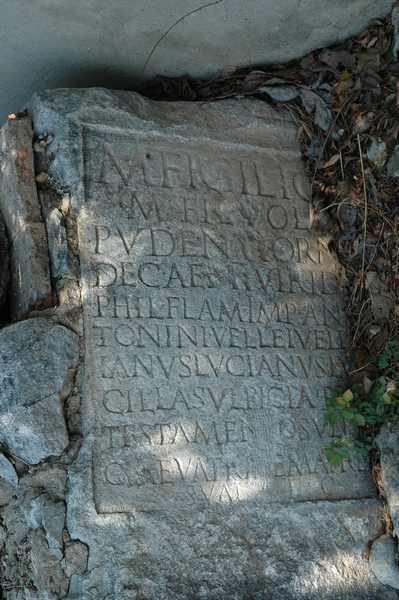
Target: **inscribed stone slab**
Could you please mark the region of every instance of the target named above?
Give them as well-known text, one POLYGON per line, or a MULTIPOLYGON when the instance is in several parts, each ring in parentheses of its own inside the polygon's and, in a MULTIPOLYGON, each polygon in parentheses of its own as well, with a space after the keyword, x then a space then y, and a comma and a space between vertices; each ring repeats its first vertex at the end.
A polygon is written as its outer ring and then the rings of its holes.
MULTIPOLYGON (((252 498, 276 502, 364 497, 370 494, 365 461, 352 460, 339 473, 330 469, 321 449, 334 433, 325 428, 323 411, 326 393, 345 378, 347 333, 339 269, 324 240, 317 238, 309 229, 309 196, 292 121, 248 100, 239 106, 245 120, 231 134, 223 110, 234 110, 234 102, 201 108, 198 135, 180 135, 179 127, 144 130, 136 124, 125 128, 82 121, 83 195, 79 221, 87 359, 87 405, 96 417, 93 462, 96 507, 101 512, 167 509, 170 502, 185 506, 244 502, 252 498)), ((169 114, 176 108, 165 109, 165 124, 169 114)))
POLYGON ((325 461, 321 447, 337 434, 324 426, 324 401, 329 389, 344 381, 348 364, 343 278, 325 240, 316 236, 309 228, 309 187, 302 167, 295 126, 289 117, 253 100, 230 100, 212 104, 153 103, 135 94, 97 90, 59 90, 35 97, 31 107, 37 136, 50 134, 51 178, 71 194, 73 212, 78 220, 85 333, 85 365, 83 382, 82 450, 70 469, 67 520, 69 535, 89 546, 88 575, 72 578, 69 599, 98 597, 117 598, 145 597, 150 599, 263 598, 270 589, 277 600, 325 598, 394 598, 371 577, 362 554, 379 527, 378 508, 365 461, 353 460, 335 472, 325 461))

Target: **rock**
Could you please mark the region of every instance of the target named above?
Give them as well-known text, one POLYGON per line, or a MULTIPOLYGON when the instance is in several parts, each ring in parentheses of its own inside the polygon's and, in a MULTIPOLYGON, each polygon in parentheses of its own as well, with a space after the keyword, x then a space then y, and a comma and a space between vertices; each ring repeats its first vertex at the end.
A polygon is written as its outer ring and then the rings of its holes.
POLYGON ((387 150, 385 142, 379 139, 372 138, 371 143, 367 151, 367 156, 368 160, 372 162, 378 169, 382 169, 384 167, 387 157, 387 150))
POLYGON ((95 4, 76 2, 67 8, 62 0, 38 3, 33 11, 31 0, 5 3, 2 8, 1 35, 3 42, 0 47, 3 65, 2 86, 0 93, 0 120, 23 104, 40 86, 53 87, 61 85, 79 87, 85 84, 106 86, 111 88, 126 87, 157 75, 205 77, 212 76, 224 69, 231 71, 235 67, 251 65, 282 63, 301 56, 313 49, 333 44, 360 32, 373 20, 386 16, 392 6, 392 0, 308 0, 304 1, 282 0, 275 1, 253 0, 250 4, 239 0, 214 0, 198 2, 183 0, 165 0, 142 3, 120 2, 110 5, 109 0, 96 0, 95 4), (10 31, 16 44, 10 43, 10 31), (91 25, 95 13, 96 26, 91 25), (14 84, 18 72, 18 86, 14 84))
POLYGON ((373 317, 376 323, 384 323, 388 321, 391 316, 394 304, 394 300, 389 291, 387 284, 382 279, 376 271, 368 271, 366 274, 366 280, 365 282, 366 288, 370 294, 371 306, 373 317))
POLYGON ((0 506, 7 504, 10 500, 15 489, 18 485, 18 477, 16 472, 11 462, 2 454, 0 454, 0 506))
POLYGON ((3 307, 5 303, 7 296, 9 277, 9 246, 7 233, 5 225, 0 210, 0 314, 3 307))
POLYGON ((36 464, 48 457, 60 454, 68 444, 68 437, 63 414, 63 400, 71 391, 72 379, 78 358, 78 339, 76 335, 64 327, 40 318, 20 322, 0 330, 0 439, 16 457, 29 464, 36 464))
POLYGON ((82 575, 86 572, 88 560, 88 549, 86 545, 78 541, 72 541, 67 544, 65 548, 65 557, 63 563, 64 572, 68 578, 74 575, 82 575))
POLYGON ((355 457, 336 470, 327 463, 322 447, 337 434, 324 424, 325 390, 343 384, 350 362, 345 350, 347 327, 341 269, 325 243, 309 226, 309 185, 303 169, 296 127, 290 117, 255 99, 234 99, 206 104, 152 102, 136 94, 94 89, 86 90, 55 90, 34 96, 31 107, 36 138, 47 137, 48 175, 70 194, 69 219, 76 221, 84 320, 84 364, 65 414, 81 444, 68 465, 68 479, 64 573, 70 576, 68 599, 105 598, 112 600, 262 599, 287 600, 331 598, 342 600, 393 600, 397 593, 377 582, 365 557, 368 542, 381 532, 381 504, 376 498, 365 457, 355 457), (87 571, 75 571, 75 558, 68 567, 69 543, 77 540, 88 548, 87 571), (81 396, 81 422, 76 418, 81 396))
POLYGON ((42 218, 36 187, 34 168, 32 142, 33 136, 30 119, 24 118, 12 120, 0 130, 0 155, 2 167, 0 174, 0 209, 4 218, 11 244, 10 249, 11 261, 10 265, 11 283, 10 307, 13 318, 20 319, 36 308, 41 308, 51 305, 52 299, 46 231, 42 218))
POLYGON ((49 245, 50 258, 52 267, 52 275, 55 280, 59 280, 69 275, 68 256, 69 252, 68 250, 66 233, 63 215, 57 208, 53 208, 48 214, 46 220, 49 245))
MULTIPOLYGON (((2 522, 5 526, 6 534, 3 541, 2 556, 2 591, 6 600, 20 599, 31 600, 58 600, 65 597, 68 589, 68 580, 62 568, 63 528, 65 524, 65 503, 54 500, 46 491, 45 487, 37 488, 33 481, 34 475, 30 474, 21 478, 20 483, 11 502, 2 511, 2 522)), ((48 475, 55 475, 54 469, 48 468, 48 475)), ((47 465, 42 471, 47 470, 47 465)))
POLYGON ((394 528, 394 536, 399 540, 399 427, 391 424, 386 424, 382 429, 376 439, 376 444, 380 453, 380 461, 381 469, 380 474, 384 497, 386 498, 388 509, 394 528))
POLYGON ((387 168, 387 172, 390 177, 399 177, 399 145, 397 145, 394 149, 390 158, 388 162, 387 168))
POLYGON ((0 454, 0 479, 6 482, 13 487, 17 487, 18 483, 18 477, 12 464, 3 454, 0 454))
POLYGON ((63 556, 63 533, 65 522, 65 505, 63 501, 53 501, 49 496, 42 494, 37 498, 33 499, 31 505, 31 522, 30 524, 32 529, 37 529, 41 527, 45 532, 49 550, 57 560, 62 560, 63 556))
POLYGON ((384 585, 399 590, 399 570, 397 562, 397 551, 396 544, 390 535, 383 535, 374 542, 371 550, 370 561, 371 568, 376 578, 384 585))
MULTIPOLYGON (((30 561, 30 567, 27 572, 31 575, 33 584, 37 593, 37 597, 33 596, 34 600, 58 600, 61 598, 65 598, 68 591, 68 581, 63 572, 60 561, 54 557, 47 544, 46 538, 42 529, 37 529, 29 532, 28 540, 32 546, 29 553, 30 561)), ((25 599, 29 600, 29 596, 25 599)))

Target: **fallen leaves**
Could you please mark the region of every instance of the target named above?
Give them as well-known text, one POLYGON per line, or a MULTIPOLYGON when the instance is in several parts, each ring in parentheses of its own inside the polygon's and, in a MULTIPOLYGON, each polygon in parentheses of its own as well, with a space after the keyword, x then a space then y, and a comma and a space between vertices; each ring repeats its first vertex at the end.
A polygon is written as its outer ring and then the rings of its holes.
POLYGON ((353 327, 353 339, 356 346, 356 368, 363 369, 370 352, 380 351, 389 338, 399 333, 399 64, 396 60, 399 49, 399 11, 395 8, 392 22, 388 19, 374 23, 362 34, 338 46, 311 53, 302 59, 285 65, 267 66, 226 73, 209 81, 195 81, 189 78, 159 79, 148 90, 150 97, 173 100, 180 99, 202 101, 237 96, 256 96, 289 111, 297 117, 305 164, 312 184, 314 224, 334 238, 334 247, 345 269, 351 290, 351 301, 348 311, 353 327), (386 285, 384 293, 376 293, 370 282, 377 277, 386 285))

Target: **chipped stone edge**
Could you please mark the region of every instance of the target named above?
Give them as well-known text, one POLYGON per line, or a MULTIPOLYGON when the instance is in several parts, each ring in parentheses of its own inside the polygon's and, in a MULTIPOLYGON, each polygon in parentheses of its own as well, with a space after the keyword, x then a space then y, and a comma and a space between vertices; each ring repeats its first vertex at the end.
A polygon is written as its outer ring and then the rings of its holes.
POLYGON ((0 209, 4 217, 10 241, 11 267, 11 294, 10 307, 13 320, 19 320, 35 309, 46 308, 52 304, 53 298, 48 257, 46 229, 42 219, 41 210, 36 188, 32 143, 33 135, 30 117, 24 116, 10 120, 0 131, 0 209))

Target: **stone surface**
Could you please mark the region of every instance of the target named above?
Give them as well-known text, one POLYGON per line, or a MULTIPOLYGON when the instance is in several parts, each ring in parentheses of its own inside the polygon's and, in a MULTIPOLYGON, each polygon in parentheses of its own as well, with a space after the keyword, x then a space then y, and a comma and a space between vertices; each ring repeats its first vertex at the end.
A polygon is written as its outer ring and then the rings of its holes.
MULTIPOLYGON (((147 600, 265 600, 393 600, 398 594, 375 579, 365 557, 368 543, 383 533, 382 512, 364 462, 352 460, 336 471, 326 463, 321 447, 337 433, 324 426, 324 399, 328 389, 344 381, 348 362, 343 277, 323 238, 309 230, 309 190, 302 166, 295 125, 288 116, 254 100, 232 100, 204 105, 150 102, 135 94, 94 89, 82 91, 62 90, 36 95, 31 105, 36 136, 48 136, 49 175, 58 188, 69 190, 71 218, 77 219, 84 319, 84 363, 81 374, 82 404, 79 411, 77 394, 67 408, 68 421, 82 436, 80 450, 69 458, 65 530, 68 536, 61 563, 64 575, 70 577, 68 599, 147 600), (76 542, 88 548, 87 570, 78 571, 67 544, 76 542)), ((43 534, 49 550, 60 536, 43 534)))
POLYGON ((35 178, 32 143, 32 129, 29 117, 9 121, 0 131, 0 208, 5 221, 11 245, 10 249, 11 259, 11 283, 10 304, 11 316, 16 319, 21 319, 33 309, 51 305, 52 299, 46 231, 37 194, 35 178))
MULTIPOLYGON (((8 288, 9 276, 9 245, 7 233, 5 225, 0 210, 0 316, 4 305, 6 301, 8 288)), ((1 315, 0 320, 1 322, 1 315)))
POLYGON ((381 431, 376 440, 376 443, 380 453, 380 459, 381 469, 380 473, 381 477, 382 491, 387 502, 388 509, 394 528, 394 536, 399 540, 399 427, 392 425, 386 425, 381 431))
POLYGON ((65 548, 65 556, 63 565, 64 567, 64 571, 67 577, 71 577, 73 575, 84 575, 86 571, 87 567, 88 559, 88 547, 84 544, 78 541, 71 541, 65 548))
POLYGON ((370 558, 370 565, 373 572, 376 577, 381 583, 394 589, 399 590, 399 568, 397 562, 397 547, 392 537, 388 535, 383 535, 375 541, 372 547, 370 558))
POLYGON ((61 551, 63 544, 62 536, 65 523, 65 505, 63 501, 65 490, 65 470, 58 468, 48 467, 45 473, 31 473, 21 478, 19 487, 12 500, 2 512, 2 522, 6 529, 6 535, 0 540, 2 558, 1 573, 1 585, 3 596, 8 600, 59 600, 65 597, 68 590, 68 579, 62 567, 63 555, 61 551))
POLYGON ((11 462, 2 454, 0 454, 0 506, 7 504, 10 500, 15 490, 18 485, 18 477, 16 472, 11 462))
POLYGON ((60 455, 69 442, 63 412, 63 400, 70 393, 74 371, 78 361, 78 336, 66 328, 46 320, 38 318, 20 322, 2 329, 0 333, 0 441, 8 447, 11 453, 26 463, 35 464, 51 456, 60 455))
POLYGON ((33 92, 44 88, 100 85, 128 89, 155 75, 176 75, 209 76, 224 68, 253 64, 284 62, 300 56, 312 49, 332 44, 361 31, 373 19, 385 16, 392 6, 392 0, 304 0, 300 1, 228 0, 170 0, 122 1, 112 4, 107 0, 92 0, 88 3, 77 0, 61 1, 1 0, 0 45, 2 60, 2 86, 0 92, 0 122, 9 113, 18 110, 33 92))

